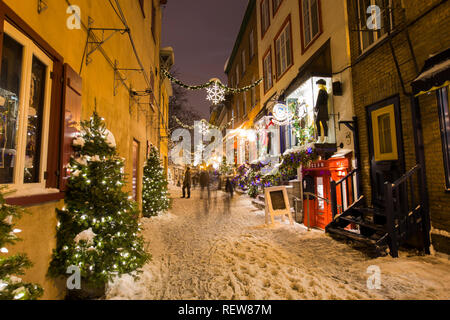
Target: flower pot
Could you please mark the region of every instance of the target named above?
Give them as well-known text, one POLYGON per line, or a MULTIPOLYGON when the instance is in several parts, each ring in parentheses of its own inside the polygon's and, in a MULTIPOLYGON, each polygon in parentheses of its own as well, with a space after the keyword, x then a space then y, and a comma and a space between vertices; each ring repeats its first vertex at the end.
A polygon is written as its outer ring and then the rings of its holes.
POLYGON ((81 281, 81 289, 77 289, 67 290, 66 300, 94 300, 101 299, 105 296, 106 288, 106 284, 98 285, 94 285, 88 282, 86 279, 82 278, 81 281))

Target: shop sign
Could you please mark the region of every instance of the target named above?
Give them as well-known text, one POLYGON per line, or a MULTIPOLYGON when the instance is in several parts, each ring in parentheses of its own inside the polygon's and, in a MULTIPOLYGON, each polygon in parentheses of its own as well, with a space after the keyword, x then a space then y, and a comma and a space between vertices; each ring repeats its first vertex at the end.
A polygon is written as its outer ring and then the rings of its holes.
POLYGON ((269 215, 273 226, 275 223, 274 217, 281 216, 283 222, 286 215, 289 220, 291 225, 293 225, 293 220, 291 214, 290 206, 287 191, 286 186, 279 186, 277 187, 271 187, 265 189, 265 220, 267 225, 269 221, 269 215))

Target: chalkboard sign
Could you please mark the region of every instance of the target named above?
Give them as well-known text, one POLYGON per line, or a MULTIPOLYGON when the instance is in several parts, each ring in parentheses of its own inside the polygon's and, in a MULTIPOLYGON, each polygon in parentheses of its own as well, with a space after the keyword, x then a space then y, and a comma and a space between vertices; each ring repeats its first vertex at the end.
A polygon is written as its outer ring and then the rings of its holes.
POLYGON ((269 193, 270 195, 272 206, 273 210, 284 210, 286 209, 286 205, 284 197, 283 191, 279 190, 281 191, 274 191, 269 193))
POLYGON ((275 223, 274 216, 281 216, 283 222, 286 215, 289 219, 290 223, 293 224, 290 208, 289 199, 288 200, 287 190, 285 186, 280 186, 278 187, 271 187, 265 189, 265 200, 266 222, 267 225, 269 220, 269 214, 273 225, 275 223))

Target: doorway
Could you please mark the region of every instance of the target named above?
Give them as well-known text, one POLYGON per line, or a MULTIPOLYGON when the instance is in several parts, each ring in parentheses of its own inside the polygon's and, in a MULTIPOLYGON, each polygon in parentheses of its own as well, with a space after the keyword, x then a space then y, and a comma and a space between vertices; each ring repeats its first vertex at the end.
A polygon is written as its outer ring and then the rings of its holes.
POLYGON ((402 130, 400 108, 399 97, 398 96, 381 101, 367 108, 368 116, 369 152, 370 162, 370 172, 371 180, 373 205, 384 209, 385 195, 385 183, 395 181, 402 176, 405 172, 403 145, 402 130))

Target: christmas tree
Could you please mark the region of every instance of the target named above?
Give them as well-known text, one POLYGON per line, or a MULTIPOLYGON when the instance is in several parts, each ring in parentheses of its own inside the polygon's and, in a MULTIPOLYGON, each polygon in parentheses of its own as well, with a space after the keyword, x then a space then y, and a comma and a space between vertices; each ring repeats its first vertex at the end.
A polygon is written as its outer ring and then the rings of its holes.
POLYGON ((34 300, 42 296, 43 290, 39 285, 22 282, 22 279, 16 276, 24 274, 25 269, 30 268, 32 264, 25 254, 19 254, 7 257, 2 257, 8 253, 8 249, 4 246, 7 244, 13 244, 20 240, 16 235, 22 231, 14 227, 12 221, 21 217, 24 209, 6 204, 4 197, 3 191, 5 187, 0 188, 0 300, 34 300))
POLYGON ((80 134, 73 142, 75 153, 70 162, 70 175, 65 200, 65 206, 62 210, 58 210, 59 223, 57 231, 57 247, 54 251, 49 273, 53 276, 65 276, 69 266, 78 267, 82 278, 87 284, 100 287, 116 276, 132 272, 134 277, 138 269, 143 266, 150 256, 144 252, 143 239, 139 234, 140 229, 137 221, 139 214, 137 205, 122 188, 125 183, 125 177, 123 173, 124 161, 118 157, 114 137, 105 127, 103 120, 95 111, 90 120, 82 121, 80 134))
POLYGON ((228 165, 226 157, 222 157, 222 160, 219 169, 220 174, 221 174, 225 176, 231 173, 232 171, 232 167, 229 165, 228 165))
POLYGON ((143 189, 143 216, 148 217, 155 216, 169 208, 170 202, 168 195, 168 183, 166 178, 163 173, 163 168, 160 160, 158 151, 156 147, 151 146, 150 154, 145 167, 144 166, 143 189))

